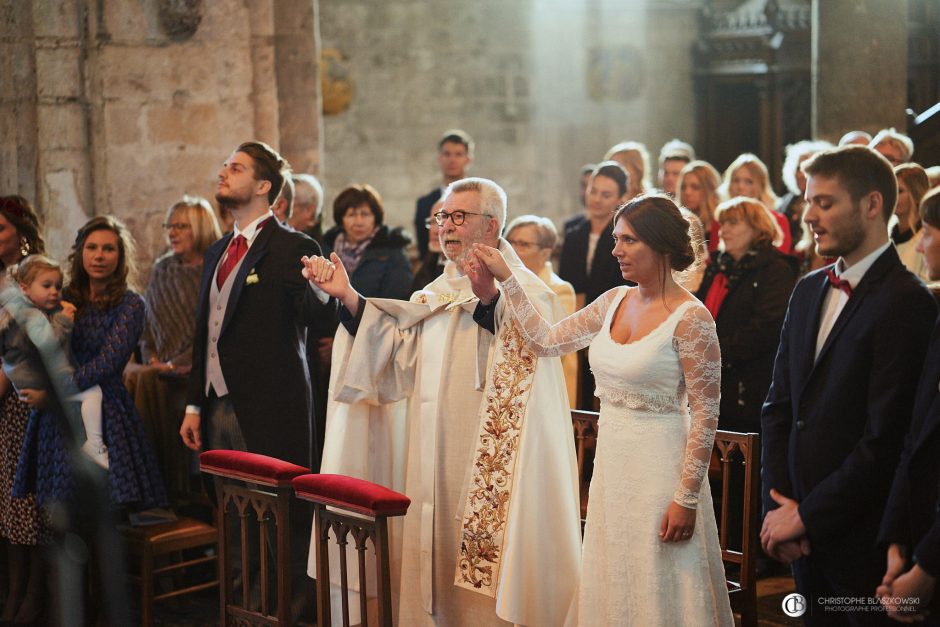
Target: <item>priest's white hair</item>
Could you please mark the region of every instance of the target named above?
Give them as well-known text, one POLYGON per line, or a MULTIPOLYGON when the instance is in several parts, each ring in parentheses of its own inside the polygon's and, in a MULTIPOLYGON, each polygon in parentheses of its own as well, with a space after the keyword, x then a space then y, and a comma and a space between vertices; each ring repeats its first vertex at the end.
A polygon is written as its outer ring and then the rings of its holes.
POLYGON ((481 210, 484 214, 494 217, 500 226, 499 232, 501 233, 506 222, 507 212, 507 197, 505 191, 496 183, 489 179, 478 177, 470 177, 455 181, 448 186, 444 194, 443 199, 454 193, 473 191, 479 192, 481 199, 481 210))

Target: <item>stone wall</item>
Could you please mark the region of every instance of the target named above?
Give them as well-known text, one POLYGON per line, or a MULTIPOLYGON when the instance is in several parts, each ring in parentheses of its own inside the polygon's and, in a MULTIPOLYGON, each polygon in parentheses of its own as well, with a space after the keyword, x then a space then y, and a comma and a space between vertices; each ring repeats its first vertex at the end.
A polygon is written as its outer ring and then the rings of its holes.
POLYGON ((557 219, 575 210, 579 166, 599 160, 613 143, 629 139, 646 142, 655 158, 662 143, 676 136, 691 140, 694 130, 691 45, 697 33, 698 0, 595 0, 589 3, 566 0, 481 0, 471 3, 445 0, 320 0, 323 49, 337 50, 354 95, 346 111, 324 118, 324 174, 328 204, 350 182, 370 182, 384 195, 389 222, 410 227, 416 198, 439 184, 435 158, 436 143, 444 129, 460 126, 477 141, 472 174, 494 178, 509 194, 511 216, 534 211, 557 219))
POLYGON ((0 169, 3 193, 15 191, 34 201, 43 216, 51 254, 64 260, 77 228, 91 215, 112 213, 126 221, 137 239, 144 267, 164 249, 162 225, 165 210, 184 193, 213 197, 216 171, 234 147, 248 139, 260 139, 283 151, 299 170, 314 171, 319 167, 319 102, 315 0, 221 0, 184 2, 104 0, 37 0, 31 3, 14 0, 0 0, 0 47, 2 94, 0 101, 0 169), (183 7, 183 13, 171 14, 170 6, 183 7))
POLYGON ((894 127, 905 133, 906 125, 908 48, 907 43, 907 0, 897 0, 887 3, 876 0, 816 0, 813 4, 813 132, 815 136, 835 142, 849 129, 860 129, 875 133, 884 127, 894 127))

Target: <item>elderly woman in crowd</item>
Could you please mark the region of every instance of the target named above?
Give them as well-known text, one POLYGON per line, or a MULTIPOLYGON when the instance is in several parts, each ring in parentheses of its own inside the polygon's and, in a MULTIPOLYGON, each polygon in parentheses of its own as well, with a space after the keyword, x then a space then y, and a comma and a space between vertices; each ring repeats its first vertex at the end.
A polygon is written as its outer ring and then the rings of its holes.
POLYGON ((719 428, 735 431, 759 432, 761 407, 771 382, 773 363, 790 294, 798 276, 798 267, 795 259, 780 252, 775 248, 782 236, 778 224, 764 204, 751 198, 737 197, 718 205, 716 219, 720 225, 722 250, 714 253, 696 296, 702 301, 715 319, 721 350, 722 368, 719 428))
MULTIPOLYGON (((720 204, 716 210, 716 220, 720 227, 721 249, 713 253, 697 295, 714 317, 721 350, 721 394, 718 428, 740 432, 761 432, 761 407, 769 389, 778 342, 790 295, 799 274, 798 261, 775 248, 782 238, 780 225, 764 204, 752 198, 737 197, 720 204)), ((729 510, 740 512, 742 505, 739 495, 743 494, 743 476, 734 469, 729 477, 733 485, 729 510)), ((739 549, 740 517, 732 517, 729 530, 730 548, 739 549)))
POLYGON ((777 243, 777 248, 786 254, 791 254, 793 243, 789 225, 786 218, 775 210, 779 201, 772 189, 768 171, 766 165, 756 155, 749 153, 744 153, 734 160, 725 171, 722 184, 719 193, 723 200, 741 196, 758 200, 766 207, 778 225, 782 234, 782 239, 777 243))
MULTIPOLYGON (((134 243, 124 224, 111 216, 97 216, 80 228, 69 258, 70 282, 64 293, 65 299, 77 306, 71 344, 75 364, 74 383, 79 390, 98 384, 103 392, 102 412, 105 442, 109 451, 109 482, 112 504, 132 511, 167 505, 166 496, 155 458, 140 418, 122 381, 122 374, 142 334, 145 315, 144 300, 130 289, 134 276, 134 243)), ((21 390, 24 400, 40 411, 31 414, 14 482, 14 496, 33 493, 40 502, 69 501, 73 497, 74 482, 67 450, 67 435, 63 433, 47 399, 48 390, 21 390)))
POLYGON ((191 368, 195 313, 205 250, 222 235, 215 213, 206 199, 198 197, 185 196, 168 209, 163 226, 169 251, 156 260, 144 297, 146 313, 143 335, 140 344, 144 367, 129 366, 125 374, 125 382, 134 399, 146 429, 155 446, 160 468, 171 499, 185 492, 189 489, 189 457, 178 436, 179 421, 185 410, 186 376, 191 368))
POLYGON ((552 221, 546 218, 534 215, 524 215, 516 218, 507 225, 505 238, 513 247, 523 264, 534 273, 556 293, 564 310, 563 318, 575 311, 575 293, 572 285, 555 274, 550 259, 557 240, 557 231, 552 221))
MULTIPOLYGON (((7 595, 3 603, 0 624, 36 622, 40 618, 46 594, 41 546, 49 541, 47 522, 32 494, 26 494, 19 498, 13 497, 13 482, 30 412, 29 406, 20 399, 4 373, 0 370, 0 465, 0 536, 5 542, 7 550, 6 566, 8 581, 7 595)), ((5 271, 28 255, 45 253, 45 248, 37 215, 28 201, 20 196, 2 196, 0 200, 0 275, 5 276, 5 271)), ((0 284, 7 285, 5 279, 0 284)))
MULTIPOLYGON (((534 273, 556 293, 562 310, 555 312, 555 319, 559 320, 575 312, 576 304, 575 292, 572 285, 555 274, 550 259, 558 238, 556 228, 552 221, 546 218, 534 215, 523 215, 512 220, 506 228, 505 237, 526 267, 534 273)), ((570 353, 562 357, 562 363, 565 375, 570 403, 575 408, 577 401, 578 362, 577 353, 570 353)))
POLYGON ((368 184, 357 184, 346 188, 334 199, 333 214, 336 225, 324 235, 327 246, 333 249, 342 260, 348 273, 352 286, 365 297, 409 299, 413 278, 409 262, 404 252, 405 247, 410 243, 410 237, 399 228, 389 229, 384 223, 384 208, 378 192, 368 184))
POLYGON ((920 212, 921 201, 930 189, 929 179, 925 171, 919 164, 905 163, 894 168, 898 184, 898 196, 894 212, 896 220, 891 227, 890 236, 905 267, 923 280, 928 280, 927 268, 922 255, 915 250, 922 235, 920 212))
POLYGON ((163 224, 169 251, 156 260, 145 294, 146 317, 141 346, 144 362, 162 371, 180 370, 185 374, 191 365, 194 318, 205 251, 210 245, 221 237, 220 227, 211 206, 205 198, 185 196, 168 210, 163 224))
POLYGON ((911 139, 906 135, 893 128, 881 129, 869 142, 869 147, 883 155, 894 167, 910 161, 913 155, 914 149, 914 145, 911 139))
POLYGON ((719 202, 718 189, 721 183, 721 179, 717 170, 706 161, 697 160, 689 163, 681 169, 677 185, 681 205, 696 215, 701 222, 704 233, 705 242, 709 253, 716 251, 719 245, 719 226, 714 217, 714 212, 719 202))

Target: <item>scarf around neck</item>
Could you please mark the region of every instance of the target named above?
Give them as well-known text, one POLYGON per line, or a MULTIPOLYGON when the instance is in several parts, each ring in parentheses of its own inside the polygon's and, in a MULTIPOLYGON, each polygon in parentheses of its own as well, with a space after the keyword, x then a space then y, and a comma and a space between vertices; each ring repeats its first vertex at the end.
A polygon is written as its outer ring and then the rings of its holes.
POLYGON ((345 232, 338 233, 334 243, 334 250, 340 258, 347 271, 350 275, 354 272, 360 263, 363 255, 366 249, 372 241, 378 231, 378 227, 369 236, 356 244, 352 244, 347 241, 345 232))

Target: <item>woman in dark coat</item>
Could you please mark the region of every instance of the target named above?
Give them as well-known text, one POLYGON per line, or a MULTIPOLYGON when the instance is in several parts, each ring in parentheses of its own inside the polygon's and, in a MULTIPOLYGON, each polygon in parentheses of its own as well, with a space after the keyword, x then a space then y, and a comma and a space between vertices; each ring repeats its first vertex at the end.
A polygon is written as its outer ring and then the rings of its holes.
POLYGON ((774 359, 789 298, 798 276, 798 265, 795 259, 779 252, 775 247, 782 235, 776 220, 759 200, 737 197, 719 205, 715 213, 719 224, 722 250, 714 252, 696 296, 703 301, 715 319, 722 359, 721 398, 719 428, 733 431, 760 432, 760 412, 771 381, 774 359))
MULTIPOLYGON (((583 295, 583 306, 588 305, 609 289, 625 284, 617 259, 613 257, 613 216, 618 207, 627 200, 630 188, 640 183, 630 180, 624 167, 616 161, 603 161, 595 168, 590 177, 586 193, 585 215, 578 219, 567 223, 560 255, 558 276, 573 286, 576 295, 583 295)), ((586 349, 579 352, 580 373, 580 397, 576 401, 578 409, 595 410, 595 382, 589 366, 586 349)))
POLYGON ((335 198, 333 215, 336 225, 324 235, 327 246, 331 247, 342 260, 348 272, 352 286, 365 297, 393 298, 406 300, 410 297, 413 278, 410 263, 403 250, 410 242, 410 236, 399 228, 391 229, 383 224, 384 210, 381 199, 377 191, 367 184, 361 185, 356 184, 345 189, 335 198))

